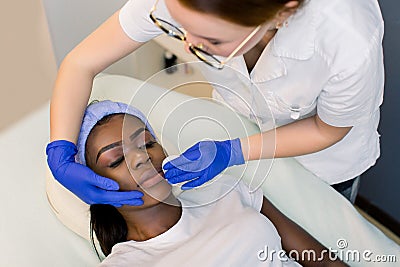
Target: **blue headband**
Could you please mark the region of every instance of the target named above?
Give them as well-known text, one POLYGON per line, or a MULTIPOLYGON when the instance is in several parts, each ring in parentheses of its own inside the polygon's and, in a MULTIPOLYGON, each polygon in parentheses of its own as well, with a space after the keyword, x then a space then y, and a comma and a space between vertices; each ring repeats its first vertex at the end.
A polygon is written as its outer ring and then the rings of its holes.
POLYGON ((131 115, 136 117, 142 121, 150 132, 153 137, 157 139, 155 134, 153 130, 143 113, 137 109, 131 106, 119 102, 115 102, 108 100, 104 100, 106 101, 95 102, 91 104, 86 108, 81 127, 78 139, 77 146, 78 151, 75 158, 76 162, 86 165, 85 154, 85 148, 87 139, 91 131, 98 121, 108 115, 122 113, 131 115))

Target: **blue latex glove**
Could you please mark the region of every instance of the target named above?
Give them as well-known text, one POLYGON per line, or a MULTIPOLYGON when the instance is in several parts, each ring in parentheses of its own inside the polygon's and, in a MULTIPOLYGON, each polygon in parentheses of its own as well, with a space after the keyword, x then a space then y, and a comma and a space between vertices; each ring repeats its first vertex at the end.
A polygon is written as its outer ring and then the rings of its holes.
POLYGON ((238 138, 233 140, 219 141, 203 141, 199 142, 184 152, 181 156, 166 163, 163 167, 165 171, 165 178, 172 184, 188 181, 190 181, 184 184, 180 187, 184 190, 199 186, 210 180, 227 168, 234 165, 239 165, 244 163, 243 153, 241 147, 240 139, 238 138))
POLYGON ((109 204, 118 207, 125 205, 138 206, 144 204, 142 199, 143 193, 138 191, 122 192, 117 191, 119 187, 118 183, 110 179, 98 175, 86 166, 75 162, 75 156, 77 152, 76 144, 63 140, 57 140, 48 144, 46 148, 47 160, 49 166, 55 179, 81 199, 88 204, 109 204))

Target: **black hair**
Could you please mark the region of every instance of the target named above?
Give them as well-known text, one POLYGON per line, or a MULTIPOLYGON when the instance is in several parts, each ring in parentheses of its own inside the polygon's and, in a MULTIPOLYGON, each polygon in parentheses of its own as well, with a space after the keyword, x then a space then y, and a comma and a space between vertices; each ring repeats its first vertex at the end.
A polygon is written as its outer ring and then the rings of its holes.
POLYGON ((105 256, 110 254, 113 246, 118 243, 127 241, 127 236, 128 230, 127 225, 125 220, 118 210, 114 206, 106 204, 92 204, 90 207, 90 235, 91 241, 93 245, 98 256, 99 256, 95 243, 94 238, 94 234, 99 242, 101 250, 105 256))

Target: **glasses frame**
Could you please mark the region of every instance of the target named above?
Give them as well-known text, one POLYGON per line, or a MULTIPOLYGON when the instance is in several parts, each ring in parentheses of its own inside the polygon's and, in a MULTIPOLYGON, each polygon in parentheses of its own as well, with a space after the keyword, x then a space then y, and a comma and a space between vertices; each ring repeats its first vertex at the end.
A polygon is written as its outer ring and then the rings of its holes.
MULTIPOLYGON (((188 43, 189 50, 199 59, 210 66, 219 69, 223 69, 224 65, 234 57, 237 53, 260 29, 261 25, 259 25, 233 50, 229 56, 224 59, 226 60, 221 61, 213 55, 202 49, 202 44, 201 46, 188 43), (208 61, 204 55, 211 57, 215 62, 208 61)), ((173 24, 162 19, 158 18, 152 14, 156 11, 156 6, 159 0, 157 0, 153 6, 150 11, 149 16, 153 23, 169 36, 184 42, 187 42, 186 33, 173 24), (172 28, 177 31, 170 31, 162 25, 162 23, 168 24, 172 28)))

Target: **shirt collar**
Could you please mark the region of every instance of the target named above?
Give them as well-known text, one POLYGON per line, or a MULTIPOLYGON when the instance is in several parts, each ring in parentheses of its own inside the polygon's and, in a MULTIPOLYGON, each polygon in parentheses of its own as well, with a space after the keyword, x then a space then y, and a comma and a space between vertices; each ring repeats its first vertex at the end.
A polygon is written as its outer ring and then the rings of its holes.
POLYGON ((264 50, 255 66, 251 75, 253 82, 263 82, 278 78, 287 74, 287 70, 283 58, 288 58, 296 60, 306 60, 312 57, 314 50, 316 34, 316 14, 309 2, 311 1, 305 1, 304 5, 293 15, 288 20, 288 26, 282 26, 264 50))
POLYGON ((314 50, 316 34, 316 29, 317 19, 315 11, 308 1, 307 1, 287 21, 288 26, 282 26, 276 34, 273 40, 274 49, 273 50, 275 56, 285 57, 300 60, 307 60, 314 54, 314 50))

